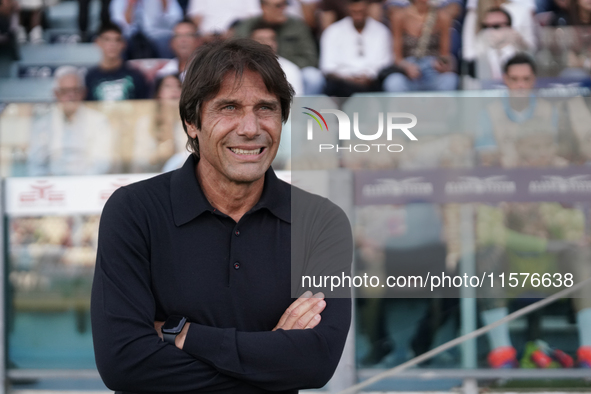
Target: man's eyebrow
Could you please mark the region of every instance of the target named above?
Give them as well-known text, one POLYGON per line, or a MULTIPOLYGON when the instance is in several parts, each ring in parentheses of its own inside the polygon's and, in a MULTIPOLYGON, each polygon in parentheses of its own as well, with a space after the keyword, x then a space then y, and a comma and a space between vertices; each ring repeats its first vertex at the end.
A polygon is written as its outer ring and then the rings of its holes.
MULTIPOLYGON (((226 105, 236 105, 241 103, 238 100, 232 99, 223 98, 218 100, 214 101, 214 106, 218 107, 222 107, 226 105)), ((277 106, 280 104, 278 100, 274 100, 273 99, 269 100, 262 100, 256 103, 257 106, 277 106)))
POLYGON ((258 102, 257 105, 262 106, 277 106, 280 104, 278 100, 262 100, 258 102))
POLYGON ((235 100, 231 99, 220 99, 215 101, 214 100, 214 105, 217 106, 223 106, 232 104, 234 105, 239 103, 235 100))

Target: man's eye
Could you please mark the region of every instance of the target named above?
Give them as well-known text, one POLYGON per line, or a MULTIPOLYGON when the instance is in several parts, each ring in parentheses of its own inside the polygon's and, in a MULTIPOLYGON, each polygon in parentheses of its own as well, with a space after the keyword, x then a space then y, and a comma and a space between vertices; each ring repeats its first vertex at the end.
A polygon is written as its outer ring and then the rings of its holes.
POLYGON ((234 110, 236 107, 233 105, 227 105, 222 108, 222 109, 227 110, 234 110))

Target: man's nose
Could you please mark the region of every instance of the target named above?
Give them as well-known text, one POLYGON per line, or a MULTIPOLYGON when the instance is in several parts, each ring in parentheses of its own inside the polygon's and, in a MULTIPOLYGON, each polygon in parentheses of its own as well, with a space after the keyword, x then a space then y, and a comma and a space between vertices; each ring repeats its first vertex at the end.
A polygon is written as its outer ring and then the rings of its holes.
POLYGON ((259 133, 259 126, 258 119, 256 115, 253 110, 248 110, 241 119, 241 123, 237 131, 239 135, 243 135, 249 138, 255 138, 259 133))

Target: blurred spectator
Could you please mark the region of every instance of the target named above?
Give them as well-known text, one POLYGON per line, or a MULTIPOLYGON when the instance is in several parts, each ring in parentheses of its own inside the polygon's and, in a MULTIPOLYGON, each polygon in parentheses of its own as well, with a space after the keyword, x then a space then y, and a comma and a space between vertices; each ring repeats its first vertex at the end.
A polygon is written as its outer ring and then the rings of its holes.
MULTIPOLYGON (((504 69, 504 81, 508 89, 508 96, 493 102, 489 105, 480 122, 480 134, 476 136, 475 145, 482 165, 499 165, 504 168, 525 167, 561 167, 567 165, 566 160, 557 156, 558 122, 558 111, 548 102, 532 95, 536 80, 536 65, 530 57, 519 53, 508 61, 504 69)), ((579 212, 561 207, 558 203, 510 203, 499 207, 484 205, 478 206, 477 223, 477 263, 480 271, 499 272, 509 269, 513 272, 527 272, 525 266, 535 267, 536 272, 553 274, 557 268, 554 253, 564 249, 573 240, 580 237, 582 229, 579 212)), ((495 368, 518 367, 517 352, 511 341, 508 324, 504 324, 488 332, 490 350, 488 363, 495 368)), ((508 315, 507 302, 503 297, 508 295, 490 288, 491 294, 483 294, 485 307, 481 314, 484 325, 493 323, 508 315)), ((527 348, 524 363, 533 363, 529 356, 535 345, 527 348)), ((520 295, 514 292, 510 296, 515 297, 520 295)))
POLYGON ((190 59, 191 54, 195 51, 200 44, 201 41, 198 34, 196 25, 189 19, 185 19, 176 24, 173 31, 173 36, 170 43, 171 48, 176 57, 172 59, 159 70, 156 75, 157 78, 161 78, 167 75, 178 74, 181 80, 184 78, 185 67, 190 59))
MULTIPOLYGON (((319 7, 321 11, 320 16, 321 30, 323 31, 333 23, 341 20, 349 15, 347 5, 347 1, 337 0, 321 0, 319 7)), ((368 7, 367 14, 378 22, 382 22, 384 18, 383 15, 384 0, 368 0, 368 7)))
POLYGON ((18 30, 18 5, 15 0, 0 0, 0 47, 3 53, 10 54, 12 59, 16 60, 18 58, 17 49, 16 34, 18 30))
POLYGON ((144 76, 138 71, 126 65, 123 61, 122 54, 125 48, 125 41, 118 26, 112 24, 101 27, 96 42, 102 52, 102 59, 99 65, 90 69, 86 76, 87 100, 103 100, 110 101, 148 98, 149 88, 144 76))
MULTIPOLYGON (((238 20, 255 16, 261 12, 261 6, 258 0, 190 0, 188 5, 187 14, 194 22, 197 26, 200 33, 207 42, 217 37, 223 38, 227 38, 229 28, 238 20)), ((248 37, 251 32, 247 32, 243 36, 248 37)))
POLYGON ((503 64, 517 53, 522 52, 528 49, 524 39, 517 31, 512 28, 512 22, 509 13, 500 7, 488 10, 483 19, 480 31, 476 39, 477 57, 476 67, 478 71, 476 75, 481 79, 501 79, 503 74, 502 69, 503 64))
POLYGON ((185 147, 187 140, 178 113, 178 105, 181 93, 181 82, 178 75, 172 74, 157 80, 155 91, 155 107, 148 127, 139 120, 136 129, 135 165, 140 171, 160 171, 170 159, 179 153, 183 160, 188 157, 189 153, 185 147), (142 165, 142 161, 147 158, 148 162, 142 165), (149 130, 149 135, 145 132, 149 130), (148 156, 146 152, 151 152, 148 156))
POLYGON ((178 75, 169 75, 157 81, 155 97, 156 101, 155 118, 152 122, 153 126, 152 133, 157 145, 155 151, 150 160, 150 164, 158 166, 155 171, 167 172, 181 167, 190 153, 186 148, 187 138, 178 115, 178 104, 181 92, 181 82, 178 75))
POLYGON ((318 61, 318 53, 316 43, 309 27, 304 21, 287 15, 285 11, 287 6, 287 0, 261 0, 262 15, 245 20, 238 24, 235 30, 235 36, 245 38, 250 37, 254 26, 262 22, 272 26, 276 32, 277 50, 278 55, 283 57, 294 63, 301 69, 305 95, 312 95, 321 93, 324 86, 324 79, 320 70, 316 68, 318 61))
POLYGON ((536 82, 536 66, 533 60, 527 54, 517 54, 505 64, 503 80, 508 90, 508 96, 492 104, 487 110, 480 122, 479 133, 476 138, 475 147, 479 154, 481 164, 486 166, 499 165, 506 168, 515 167, 518 159, 515 147, 514 138, 527 129, 537 129, 541 132, 545 130, 550 134, 557 136, 558 130, 558 113, 555 107, 551 106, 547 101, 535 98, 533 92, 536 82))
MULTIPOLYGON (((301 70, 292 62, 279 55, 278 57, 278 61, 285 74, 288 81, 292 86, 297 97, 304 94, 301 70)), ((271 47, 276 54, 277 52, 278 43, 277 45, 276 33, 272 26, 262 22, 254 26, 250 37, 254 40, 271 47)))
POLYGON ((320 67, 327 80, 325 93, 330 96, 347 97, 357 92, 380 91, 381 87, 378 78, 378 72, 392 63, 391 44, 391 33, 384 25, 368 16, 368 3, 364 0, 350 0, 348 6, 349 16, 329 26, 324 32, 321 38, 321 54, 320 67))
MULTIPOLYGON (((535 31, 534 33, 535 23, 533 17, 535 10, 535 4, 533 1, 521 0, 468 0, 467 6, 467 10, 462 30, 462 57, 464 61, 471 62, 475 60, 477 56, 477 50, 476 37, 482 28, 486 14, 492 8, 501 8, 510 14, 512 29, 517 31, 526 43, 528 50, 536 50, 535 31)), ((473 67, 470 74, 474 76, 473 67)))
POLYGON ((88 175, 108 173, 112 164, 113 136, 108 119, 101 113, 86 106, 82 103, 85 94, 84 81, 80 73, 75 67, 67 66, 62 66, 55 71, 54 81, 54 92, 57 102, 45 113, 35 119, 32 124, 30 149, 28 157, 28 175, 33 176, 60 175, 88 175))
POLYGON ((390 74, 384 82, 384 89, 391 92, 396 92, 426 90, 456 90, 458 75, 453 71, 455 67, 455 60, 450 53, 450 16, 445 12, 430 6, 428 0, 413 0, 411 5, 395 13, 393 29, 395 62, 405 72, 390 74))
POLYGON ((124 36, 128 42, 129 47, 128 54, 130 59, 151 57, 172 58, 173 54, 170 48, 170 41, 175 24, 183 18, 182 10, 177 0, 112 0, 110 7, 111 20, 121 27, 124 36), (141 48, 148 45, 152 48, 141 48))
MULTIPOLYGON (((80 35, 81 40, 84 42, 89 42, 91 37, 88 32, 88 20, 89 16, 90 8, 89 9, 90 0, 78 0, 78 24, 80 35)), ((101 0, 100 24, 105 25, 111 23, 109 11, 111 0, 101 0)))

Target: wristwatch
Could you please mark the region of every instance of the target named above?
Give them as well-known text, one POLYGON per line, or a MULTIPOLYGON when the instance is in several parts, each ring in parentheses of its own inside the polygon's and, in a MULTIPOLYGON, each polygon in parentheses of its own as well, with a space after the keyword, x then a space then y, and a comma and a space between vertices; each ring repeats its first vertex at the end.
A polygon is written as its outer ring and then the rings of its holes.
POLYGON ((185 317, 177 315, 173 315, 168 317, 161 329, 163 335, 164 341, 165 341, 175 346, 175 339, 177 335, 181 332, 187 321, 185 317))

